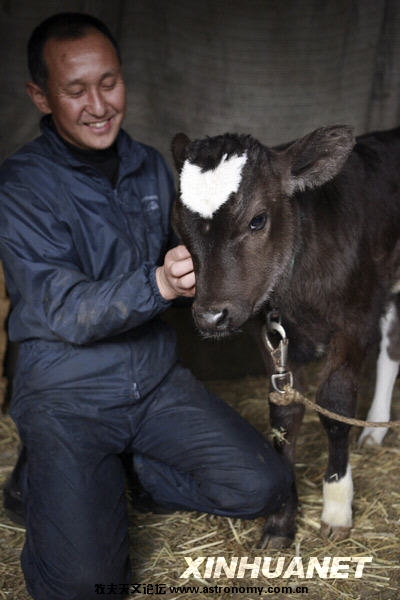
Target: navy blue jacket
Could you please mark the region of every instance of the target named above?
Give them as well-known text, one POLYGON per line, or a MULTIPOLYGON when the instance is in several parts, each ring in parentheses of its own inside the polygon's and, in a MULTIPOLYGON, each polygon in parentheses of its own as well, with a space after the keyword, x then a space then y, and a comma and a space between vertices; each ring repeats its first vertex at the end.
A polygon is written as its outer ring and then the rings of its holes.
POLYGON ((57 136, 45 116, 41 123, 42 135, 5 161, 0 170, 0 253, 12 306, 9 322, 10 340, 21 342, 20 375, 24 379, 16 384, 16 394, 70 389, 81 390, 88 386, 87 376, 96 376, 97 387, 106 385, 103 376, 114 370, 116 387, 122 376, 124 389, 137 398, 156 386, 176 361, 176 335, 156 317, 170 305, 159 294, 155 279, 155 267, 161 264, 170 239, 170 211, 174 193, 173 179, 165 161, 155 149, 133 141, 123 130, 118 135, 117 148, 120 161, 118 179, 115 189, 101 172, 80 162, 57 136), (76 358, 69 364, 72 353, 76 358))

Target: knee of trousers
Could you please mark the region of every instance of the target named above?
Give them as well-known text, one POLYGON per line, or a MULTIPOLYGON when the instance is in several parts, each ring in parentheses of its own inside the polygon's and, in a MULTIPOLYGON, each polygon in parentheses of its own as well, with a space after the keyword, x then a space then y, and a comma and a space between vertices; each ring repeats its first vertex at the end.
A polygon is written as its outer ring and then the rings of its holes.
POLYGON ((21 560, 27 588, 34 600, 95 600, 102 594, 116 593, 121 598, 127 596, 130 579, 129 557, 125 555, 120 562, 116 561, 111 565, 109 556, 105 557, 98 556, 91 559, 71 561, 67 564, 54 564, 54 556, 49 557, 47 564, 42 560, 40 565, 29 557, 25 546, 21 560))
POLYGON ((279 509, 291 493, 293 481, 293 473, 291 467, 283 461, 278 461, 272 466, 261 462, 257 465, 255 460, 254 469, 248 470, 243 474, 240 480, 240 485, 236 485, 232 488, 219 489, 215 498, 216 504, 232 516, 250 519, 271 514, 279 509))

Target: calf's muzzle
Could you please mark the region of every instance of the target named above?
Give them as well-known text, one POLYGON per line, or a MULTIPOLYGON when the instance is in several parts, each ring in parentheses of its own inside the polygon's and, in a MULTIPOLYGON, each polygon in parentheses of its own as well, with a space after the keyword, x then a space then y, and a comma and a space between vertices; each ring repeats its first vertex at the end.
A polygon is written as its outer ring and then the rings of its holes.
POLYGON ((235 324, 236 320, 234 307, 227 303, 219 305, 204 306, 195 302, 192 309, 193 316, 196 326, 203 335, 210 337, 224 334, 228 335, 230 333, 236 328, 235 324))

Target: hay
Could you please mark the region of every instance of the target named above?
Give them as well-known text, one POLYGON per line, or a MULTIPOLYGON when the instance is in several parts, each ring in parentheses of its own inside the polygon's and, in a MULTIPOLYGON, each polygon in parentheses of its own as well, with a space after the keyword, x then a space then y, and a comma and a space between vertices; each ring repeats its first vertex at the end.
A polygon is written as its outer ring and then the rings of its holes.
MULTIPOLYGON (((399 479, 400 445, 399 433, 389 432, 382 447, 359 448, 356 443, 360 430, 355 428, 351 434, 351 460, 355 490, 354 507, 354 526, 348 539, 336 543, 319 536, 319 522, 322 505, 321 484, 327 460, 326 438, 320 426, 318 415, 307 411, 298 444, 296 470, 301 508, 297 520, 297 531, 295 543, 290 549, 268 552, 257 550, 256 545, 263 529, 263 518, 250 521, 231 519, 204 514, 179 512, 168 515, 145 515, 131 511, 131 552, 133 572, 132 583, 173 586, 196 585, 221 586, 220 592, 178 594, 171 592, 157 596, 142 587, 141 592, 131 596, 137 600, 146 600, 150 597, 196 600, 238 598, 242 600, 270 597, 287 599, 288 593, 265 594, 261 595, 254 591, 235 594, 224 591, 224 587, 245 586, 290 586, 294 589, 298 586, 307 586, 308 594, 292 593, 295 598, 305 597, 311 600, 337 600, 398 600, 400 593, 400 502, 399 479), (372 556, 372 565, 366 565, 362 579, 354 579, 354 567, 350 567, 349 579, 325 579, 315 576, 311 580, 298 577, 268 579, 260 575, 258 579, 230 579, 223 574, 217 579, 186 581, 180 578, 187 566, 185 556, 194 559, 200 556, 224 556, 228 563, 233 556, 271 556, 273 561, 278 557, 286 557, 287 564, 295 556, 301 556, 305 566, 310 557, 330 557, 372 556)), ((230 382, 224 381, 211 382, 209 386, 263 432, 269 432, 265 378, 259 377, 230 382)), ((0 511, 0 600, 10 599, 27 600, 19 559, 25 533, 13 525, 0 511)), ((0 483, 4 481, 17 456, 18 437, 9 417, 2 416, 0 420, 0 483)), ((362 389, 359 416, 365 416, 372 383, 369 379, 362 389)), ((311 397, 316 388, 316 371, 311 367, 306 373, 306 393, 311 397)), ((394 410, 397 419, 400 403, 399 392, 395 393, 394 410)))

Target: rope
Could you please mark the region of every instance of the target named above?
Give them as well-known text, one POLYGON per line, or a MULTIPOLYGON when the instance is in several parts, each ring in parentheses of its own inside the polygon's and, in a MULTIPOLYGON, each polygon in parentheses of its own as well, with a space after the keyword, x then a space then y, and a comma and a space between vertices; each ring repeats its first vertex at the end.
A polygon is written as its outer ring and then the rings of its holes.
POLYGON ((351 425, 362 427, 375 427, 396 428, 400 427, 400 420, 385 422, 371 422, 343 416, 325 409, 307 398, 293 388, 288 385, 283 387, 284 393, 271 392, 269 396, 271 402, 277 405, 286 406, 294 402, 302 404, 314 410, 331 419, 351 425))

